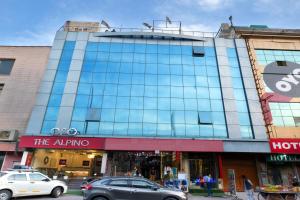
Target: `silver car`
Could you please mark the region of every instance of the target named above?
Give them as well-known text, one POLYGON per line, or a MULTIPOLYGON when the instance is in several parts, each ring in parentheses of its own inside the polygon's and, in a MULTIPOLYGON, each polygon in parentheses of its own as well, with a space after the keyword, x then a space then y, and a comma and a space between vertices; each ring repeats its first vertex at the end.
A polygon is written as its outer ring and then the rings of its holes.
POLYGON ((163 187, 147 179, 135 177, 107 177, 100 180, 97 180, 88 184, 83 188, 84 192, 83 199, 86 200, 187 200, 187 195, 183 192, 181 190, 177 190, 163 187))

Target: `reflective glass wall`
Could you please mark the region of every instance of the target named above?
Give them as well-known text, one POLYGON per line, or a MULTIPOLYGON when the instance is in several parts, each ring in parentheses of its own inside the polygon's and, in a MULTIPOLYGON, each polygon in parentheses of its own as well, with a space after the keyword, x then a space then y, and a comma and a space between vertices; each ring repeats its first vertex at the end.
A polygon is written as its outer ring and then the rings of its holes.
POLYGON ((141 137, 165 137, 198 138, 208 137, 225 138, 227 134, 220 84, 220 82, 214 47, 199 47, 200 50, 192 46, 178 45, 145 44, 141 43, 88 42, 83 63, 70 127, 76 128, 83 134, 92 135, 124 137, 128 136, 141 137))

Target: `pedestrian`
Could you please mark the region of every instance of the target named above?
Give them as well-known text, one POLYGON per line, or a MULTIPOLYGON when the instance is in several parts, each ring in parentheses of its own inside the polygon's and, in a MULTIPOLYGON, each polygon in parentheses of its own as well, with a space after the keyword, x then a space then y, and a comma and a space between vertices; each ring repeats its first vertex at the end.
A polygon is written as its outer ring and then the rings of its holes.
POLYGON ((203 177, 204 181, 204 185, 205 185, 207 191, 208 197, 212 196, 212 178, 210 173, 209 175, 207 175, 203 177))
POLYGON ((247 196, 247 200, 254 200, 253 184, 250 179, 249 179, 244 175, 242 176, 243 180, 244 186, 247 196))

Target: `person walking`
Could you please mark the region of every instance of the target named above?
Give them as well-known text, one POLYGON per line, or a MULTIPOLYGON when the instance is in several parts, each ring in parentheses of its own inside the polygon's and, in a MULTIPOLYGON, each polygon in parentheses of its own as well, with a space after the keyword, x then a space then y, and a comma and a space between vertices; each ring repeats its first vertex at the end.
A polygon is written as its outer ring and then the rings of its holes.
POLYGON ((243 180, 244 186, 247 196, 247 200, 254 200, 254 197, 253 184, 250 179, 249 179, 244 175, 242 176, 243 180))
POLYGON ((209 175, 207 175, 203 177, 204 181, 204 185, 205 185, 207 191, 208 197, 212 196, 212 178, 210 173, 209 175))

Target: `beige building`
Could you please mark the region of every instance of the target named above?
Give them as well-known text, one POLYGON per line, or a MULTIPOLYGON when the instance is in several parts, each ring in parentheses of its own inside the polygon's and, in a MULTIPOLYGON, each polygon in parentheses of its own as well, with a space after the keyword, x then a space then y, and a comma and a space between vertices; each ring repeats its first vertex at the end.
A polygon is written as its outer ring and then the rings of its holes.
POLYGON ((37 94, 40 82, 45 70, 48 57, 51 47, 45 46, 0 46, 0 169, 4 170, 13 166, 12 165, 20 162, 21 156, 18 148, 16 144, 19 136, 23 134, 26 128, 37 94))

